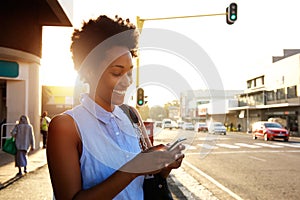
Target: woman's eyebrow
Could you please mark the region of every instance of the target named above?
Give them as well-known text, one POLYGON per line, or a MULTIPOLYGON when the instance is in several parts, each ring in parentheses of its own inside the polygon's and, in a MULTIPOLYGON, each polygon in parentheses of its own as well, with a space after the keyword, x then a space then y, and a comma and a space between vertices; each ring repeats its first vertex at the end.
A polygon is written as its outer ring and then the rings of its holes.
MULTIPOLYGON (((125 67, 125 66, 117 64, 112 66, 113 67, 118 67, 124 69, 125 67)), ((132 66, 131 64, 130 69, 133 69, 133 65, 132 66)))

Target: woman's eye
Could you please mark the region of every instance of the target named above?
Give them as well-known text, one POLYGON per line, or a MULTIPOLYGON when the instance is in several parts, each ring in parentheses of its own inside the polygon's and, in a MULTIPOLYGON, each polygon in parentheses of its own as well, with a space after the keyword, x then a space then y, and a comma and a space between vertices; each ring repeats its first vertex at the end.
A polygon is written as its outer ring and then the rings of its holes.
POLYGON ((113 72, 112 75, 118 77, 118 76, 122 76, 124 74, 117 72, 113 72))

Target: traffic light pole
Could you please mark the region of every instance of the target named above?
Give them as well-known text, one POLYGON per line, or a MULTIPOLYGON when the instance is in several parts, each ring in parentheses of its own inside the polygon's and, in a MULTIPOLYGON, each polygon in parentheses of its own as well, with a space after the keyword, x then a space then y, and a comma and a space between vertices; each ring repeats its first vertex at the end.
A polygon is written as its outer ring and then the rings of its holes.
MULTIPOLYGON (((144 18, 144 19, 139 17, 139 16, 136 17, 136 21, 137 27, 141 33, 142 31, 143 25, 145 21, 163 20, 167 20, 183 18, 190 18, 203 17, 218 16, 223 15, 227 15, 227 13, 216 13, 214 14, 207 14, 197 15, 179 16, 166 17, 156 18, 144 18)), ((136 68, 137 66, 136 73, 136 88, 139 88, 139 60, 139 51, 138 53, 138 57, 136 59, 136 68)))
MULTIPOLYGON (((225 15, 226 17, 226 22, 229 24, 233 24, 235 20, 236 22, 237 16, 237 4, 233 3, 232 3, 226 8, 226 12, 224 13, 206 14, 197 15, 179 16, 166 17, 156 18, 145 18, 143 19, 138 16, 136 17, 136 21, 137 27, 140 33, 142 32, 143 25, 145 21, 163 20, 167 20, 183 18, 188 18, 205 17, 216 16, 225 15), (235 18, 228 18, 228 14, 234 15, 235 18)), ((136 89, 140 88, 139 87, 140 61, 140 57, 139 59, 140 54, 138 50, 138 56, 136 59, 136 89)), ((139 106, 136 107, 139 108, 139 106)))
MULTIPOLYGON (((163 20, 174 19, 183 18, 189 18, 202 17, 217 16, 222 15, 226 15, 226 13, 218 13, 214 14, 208 14, 196 15, 180 16, 167 17, 157 18, 149 18, 141 19, 139 18, 140 21, 144 21, 163 20)), ((139 22, 140 24, 142 23, 140 22, 139 22)))

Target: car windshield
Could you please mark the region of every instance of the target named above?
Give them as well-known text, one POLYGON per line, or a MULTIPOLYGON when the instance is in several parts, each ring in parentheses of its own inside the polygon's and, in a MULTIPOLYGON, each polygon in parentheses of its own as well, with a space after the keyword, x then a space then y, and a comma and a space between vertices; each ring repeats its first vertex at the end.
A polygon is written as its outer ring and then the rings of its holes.
POLYGON ((282 128, 282 126, 280 124, 276 123, 266 123, 264 124, 266 128, 282 128))
POLYGON ((217 126, 222 126, 222 124, 220 123, 215 123, 214 126, 219 127, 217 126))

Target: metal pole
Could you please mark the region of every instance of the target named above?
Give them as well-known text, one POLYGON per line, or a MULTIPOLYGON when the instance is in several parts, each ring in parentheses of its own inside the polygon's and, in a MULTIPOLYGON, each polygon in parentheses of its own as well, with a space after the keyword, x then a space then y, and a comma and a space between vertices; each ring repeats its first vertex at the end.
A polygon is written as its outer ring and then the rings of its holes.
POLYGON ((214 16, 225 15, 227 14, 225 13, 217 13, 213 14, 206 14, 198 15, 182 16, 177 16, 169 17, 153 18, 149 18, 139 19, 143 21, 158 20, 166 20, 171 19, 186 18, 202 17, 214 16))
POLYGON ((251 132, 250 131, 249 127, 250 129, 249 124, 249 97, 247 92, 247 114, 246 112, 247 118, 247 133, 251 132))
MULTIPOLYGON (((205 14, 199 15, 181 16, 164 17, 158 18, 147 18, 143 19, 138 16, 136 17, 136 21, 137 27, 140 33, 142 32, 143 25, 145 21, 162 20, 176 19, 181 18, 188 18, 203 17, 216 16, 225 15, 228 13, 218 13, 214 14, 205 14)), ((140 54, 138 49, 137 55, 138 53, 138 57, 136 59, 136 88, 139 88, 139 80, 140 62, 139 58, 140 54)), ((139 108, 138 106, 135 107, 139 108)))

